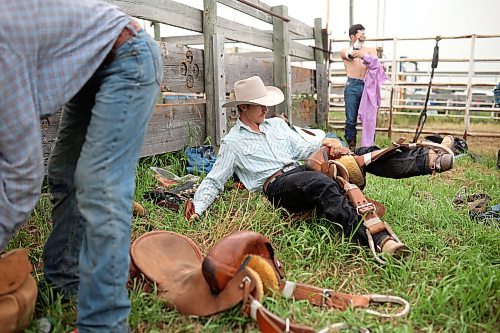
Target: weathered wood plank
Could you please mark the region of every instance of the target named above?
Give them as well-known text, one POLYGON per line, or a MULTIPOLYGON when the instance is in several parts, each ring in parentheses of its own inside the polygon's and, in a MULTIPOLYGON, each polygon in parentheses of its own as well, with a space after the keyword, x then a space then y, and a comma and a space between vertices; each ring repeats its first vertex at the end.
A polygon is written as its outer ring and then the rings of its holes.
MULTIPOLYGON (((251 76, 257 75, 261 77, 266 85, 274 85, 273 74, 273 62, 267 60, 255 59, 245 53, 238 54, 226 54, 225 58, 226 92, 232 92, 234 84, 236 81, 247 78, 251 76)), ((315 87, 315 70, 292 66, 291 69, 291 94, 314 94, 316 90, 315 87)))
POLYGON ((313 48, 309 46, 301 44, 292 40, 291 39, 289 43, 290 45, 290 55, 293 56, 307 60, 311 60, 311 61, 315 60, 315 53, 313 48))
MULTIPOLYGON (((260 60, 272 62, 274 61, 274 53, 272 52, 235 52, 237 53, 233 53, 233 54, 254 58, 260 60)), ((301 62, 305 60, 303 58, 293 57, 291 55, 290 60, 292 62, 301 62)))
POLYGON ((204 42, 204 36, 200 34, 198 35, 174 36, 170 37, 161 37, 161 41, 174 44, 181 45, 202 45, 204 42))
MULTIPOLYGON (((289 39, 287 22, 277 17, 273 17, 273 35, 274 63, 273 70, 275 86, 282 90, 285 96, 285 101, 275 107, 275 112, 280 113, 287 114, 290 123, 293 123, 291 108, 291 93, 290 89, 291 85, 291 72, 289 39)), ((288 16, 288 9, 284 6, 277 6, 272 8, 274 12, 284 17, 288 16)))
POLYGON ((139 18, 162 23, 201 33, 202 29, 203 15, 201 10, 188 6, 176 1, 168 0, 107 0, 120 7, 130 15, 139 18))
POLYGON ((205 92, 204 67, 204 55, 202 50, 191 48, 184 46, 180 46, 168 43, 160 42, 160 48, 162 53, 164 70, 163 80, 161 86, 161 90, 165 92, 194 93, 201 93, 205 92))
MULTIPOLYGON (((227 6, 246 14, 261 20, 269 24, 273 24, 273 16, 258 9, 249 6, 240 2, 233 0, 219 0, 217 1, 227 6)), ((293 39, 313 39, 314 37, 313 27, 311 27, 304 23, 294 18, 286 16, 291 20, 288 23, 288 29, 293 35, 293 39)), ((251 2, 256 5, 268 11, 272 11, 272 7, 260 1, 256 0, 252 0, 251 2)))
POLYGON ((215 33, 213 37, 214 81, 214 106, 216 122, 216 144, 220 146, 222 138, 227 134, 227 124, 226 109, 221 107, 225 100, 225 73, 224 60, 225 56, 224 49, 224 45, 225 39, 223 35, 215 33))
POLYGON ((141 157, 150 156, 167 152, 180 150, 189 145, 200 145, 203 141, 205 137, 205 104, 175 105, 166 105, 158 104, 146 130, 145 140, 141 154, 141 157))
POLYGON ((235 54, 229 54, 225 56, 226 86, 226 92, 233 92, 234 83, 239 80, 248 78, 248 77, 256 75, 260 76, 266 85, 274 85, 273 74, 273 63, 271 62, 254 59, 253 58, 235 54))
POLYGON ((205 87, 206 101, 207 99, 206 108, 206 126, 205 128, 207 137, 212 140, 216 140, 216 113, 214 100, 216 99, 214 85, 216 81, 214 74, 214 60, 213 56, 214 54, 213 39, 214 35, 217 31, 217 5, 216 0, 203 0, 204 6, 203 26, 204 42, 204 49, 205 87))
POLYGON ((312 96, 315 92, 315 70, 306 68, 291 66, 291 94, 295 95, 299 94, 303 95, 304 94, 312 96))
POLYGON ((300 126, 301 127, 305 127, 314 123, 315 123, 315 119, 316 101, 310 96, 294 96, 292 100, 292 112, 294 121, 294 125, 300 126))
MULTIPOLYGON (((328 120, 329 103, 328 84, 329 80, 327 71, 326 60, 324 52, 316 52, 316 79, 317 95, 316 122, 319 126, 326 127, 328 120)), ((315 46, 320 49, 326 49, 326 45, 323 45, 322 24, 321 18, 317 18, 315 21, 315 46)))
POLYGON ((242 42, 252 45, 261 47, 269 49, 273 49, 272 34, 256 28, 248 26, 219 17, 218 20, 218 24, 219 32, 223 33, 226 38, 230 40, 242 42))
MULTIPOLYGON (((218 0, 218 2, 229 7, 234 9, 238 11, 261 20, 267 23, 272 24, 272 15, 271 15, 260 10, 249 6, 245 4, 238 1, 232 0, 218 0)), ((271 10, 269 5, 257 0, 255 0, 251 2, 262 8, 271 10)))
POLYGON ((290 17, 290 21, 288 24, 288 30, 293 33, 293 35, 292 39, 299 39, 298 36, 300 36, 302 40, 303 39, 313 39, 314 37, 314 31, 313 27, 309 26, 306 24, 294 18, 290 17))
MULTIPOLYGON (((141 153, 141 157, 150 156, 167 152, 180 150, 189 145, 199 145, 204 141, 205 135, 205 104, 198 104, 199 101, 191 100, 197 103, 173 105, 158 104, 146 129, 145 138, 141 153)), ((43 156, 45 165, 46 165, 50 154, 55 144, 61 112, 58 112, 50 117, 48 121, 44 120, 41 125, 43 156)))

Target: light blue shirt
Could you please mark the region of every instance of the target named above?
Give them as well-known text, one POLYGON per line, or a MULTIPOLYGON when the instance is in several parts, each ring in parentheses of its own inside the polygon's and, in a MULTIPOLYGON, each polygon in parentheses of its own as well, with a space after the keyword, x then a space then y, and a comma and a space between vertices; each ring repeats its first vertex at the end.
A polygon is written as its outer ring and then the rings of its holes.
POLYGON ((104 60, 121 31, 132 19, 117 7, 102 0, 0 0, 0 251, 4 247, 17 226, 26 221, 38 198, 44 173, 42 155, 42 148, 40 126, 40 116, 48 115, 55 112, 82 88, 104 60))
POLYGON ((238 119, 235 125, 223 139, 217 159, 212 169, 202 182, 193 199, 196 214, 201 214, 207 209, 224 187, 225 182, 235 173, 247 189, 251 191, 262 191, 263 185, 267 178, 286 165, 306 158, 321 146, 321 142, 307 142, 298 133, 294 131, 280 118, 271 118, 264 121, 259 127, 261 133, 256 133, 238 119))

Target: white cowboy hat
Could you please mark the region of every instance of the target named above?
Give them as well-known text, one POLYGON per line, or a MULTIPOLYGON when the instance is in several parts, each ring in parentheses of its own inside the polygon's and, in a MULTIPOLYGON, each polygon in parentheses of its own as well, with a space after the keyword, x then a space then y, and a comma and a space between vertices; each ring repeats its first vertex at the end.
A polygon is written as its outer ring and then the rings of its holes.
POLYGON ((269 106, 273 106, 281 103, 284 99, 284 94, 280 89, 273 86, 265 86, 261 78, 257 76, 254 76, 234 83, 235 100, 230 101, 223 104, 222 107, 231 107, 243 104, 248 104, 269 106))

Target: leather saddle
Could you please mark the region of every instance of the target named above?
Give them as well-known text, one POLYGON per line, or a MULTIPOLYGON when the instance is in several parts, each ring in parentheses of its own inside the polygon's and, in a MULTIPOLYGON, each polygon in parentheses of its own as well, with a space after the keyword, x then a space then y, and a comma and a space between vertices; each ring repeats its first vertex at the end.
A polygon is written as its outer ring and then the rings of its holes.
POLYGON ((264 293, 280 294, 284 297, 300 300, 307 300, 313 305, 344 310, 350 307, 367 308, 372 302, 381 303, 395 303, 403 305, 403 310, 396 314, 383 314, 366 308, 369 313, 386 317, 405 316, 409 311, 409 302, 396 296, 370 295, 353 295, 338 293, 332 290, 285 280, 281 264, 275 256, 273 248, 269 240, 259 233, 248 231, 237 231, 227 236, 214 246, 205 257, 193 241, 185 236, 170 231, 154 231, 142 235, 133 242, 131 248, 131 276, 137 278, 142 275, 149 283, 156 284, 157 295, 170 307, 185 315, 208 316, 231 308, 242 302, 244 313, 255 320, 261 332, 315 332, 311 327, 292 324, 288 319, 283 319, 270 312, 260 303, 264 293))
POLYGON ((31 276, 32 266, 28 259, 28 251, 25 249, 17 249, 6 253, 0 257, 0 332, 22 332, 28 327, 34 312, 37 295, 37 285, 35 279, 31 276))

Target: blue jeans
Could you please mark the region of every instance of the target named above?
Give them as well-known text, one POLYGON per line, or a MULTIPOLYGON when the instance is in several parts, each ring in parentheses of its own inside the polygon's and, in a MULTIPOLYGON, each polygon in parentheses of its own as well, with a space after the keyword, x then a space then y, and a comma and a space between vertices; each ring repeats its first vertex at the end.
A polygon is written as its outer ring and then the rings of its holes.
POLYGON ((357 133, 356 126, 358 114, 358 111, 364 87, 364 81, 360 79, 348 78, 346 84, 344 92, 345 110, 346 119, 345 130, 345 139, 348 141, 355 139, 357 133))
POLYGON ((126 287, 130 262, 129 253, 133 196, 135 189, 135 170, 144 139, 145 129, 154 109, 163 72, 161 55, 158 45, 143 29, 114 51, 114 56, 111 61, 105 61, 80 91, 64 106, 57 139, 48 163, 48 176, 53 205, 53 229, 45 245, 44 260, 44 275, 56 291, 68 298, 77 296, 77 326, 80 332, 129 332, 128 317, 131 308, 126 287))

